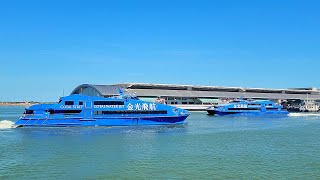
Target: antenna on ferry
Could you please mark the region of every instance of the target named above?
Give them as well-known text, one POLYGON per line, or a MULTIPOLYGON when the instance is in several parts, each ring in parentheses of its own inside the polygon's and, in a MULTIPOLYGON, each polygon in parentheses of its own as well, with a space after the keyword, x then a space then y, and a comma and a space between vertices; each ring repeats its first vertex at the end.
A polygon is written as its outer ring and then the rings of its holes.
POLYGON ((119 87, 117 87, 118 91, 120 95, 120 96, 124 96, 124 94, 123 90, 119 87))
POLYGON ((27 100, 23 100, 24 103, 26 108, 27 108, 31 105, 30 104, 27 100))

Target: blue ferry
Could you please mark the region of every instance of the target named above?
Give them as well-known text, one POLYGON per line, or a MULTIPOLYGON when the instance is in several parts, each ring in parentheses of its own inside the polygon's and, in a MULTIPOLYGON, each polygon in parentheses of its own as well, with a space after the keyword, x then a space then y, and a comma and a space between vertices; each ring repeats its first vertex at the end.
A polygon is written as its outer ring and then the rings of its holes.
POLYGON ((275 103, 269 100, 248 100, 238 99, 240 100, 235 100, 228 103, 215 106, 214 106, 207 108, 207 111, 209 115, 215 115, 219 116, 228 115, 236 115, 234 116, 243 115, 259 115, 288 115, 288 111, 285 109, 283 109, 282 105, 275 104, 275 103))
POLYGON ((60 98, 59 103, 55 104, 41 104, 33 105, 26 109, 24 113, 15 124, 16 127, 23 127, 44 126, 48 127, 73 126, 120 126, 143 125, 158 125, 179 124, 183 124, 185 119, 191 114, 186 110, 185 110, 159 103, 142 101, 135 96, 126 94, 122 88, 114 86, 104 87, 89 85, 82 85, 74 90, 72 94, 68 96, 60 98), (105 93, 105 89, 113 89, 113 93, 105 93))

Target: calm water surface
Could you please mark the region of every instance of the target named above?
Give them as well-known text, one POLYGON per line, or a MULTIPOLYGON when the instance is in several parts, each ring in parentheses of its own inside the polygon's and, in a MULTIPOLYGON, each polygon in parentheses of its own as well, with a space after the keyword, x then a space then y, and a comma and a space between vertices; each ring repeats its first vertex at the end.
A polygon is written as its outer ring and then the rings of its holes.
MULTIPOLYGON (((0 179, 62 179, 94 178, 107 179, 207 179, 320 179, 320 116, 304 116, 300 115, 282 118, 232 118, 207 116, 205 112, 195 112, 187 119, 188 125, 172 126, 150 126, 95 128, 4 128, 0 129, 0 179)), ((15 122, 23 111, 23 107, 0 107, 0 127, 9 120, 15 122)))

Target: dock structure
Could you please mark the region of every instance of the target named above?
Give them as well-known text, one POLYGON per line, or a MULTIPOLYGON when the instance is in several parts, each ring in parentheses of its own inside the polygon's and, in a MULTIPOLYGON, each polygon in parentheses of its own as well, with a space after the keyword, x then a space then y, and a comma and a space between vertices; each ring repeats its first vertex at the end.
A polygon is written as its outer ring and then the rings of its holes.
POLYGON ((209 106, 216 104, 222 100, 227 99, 241 98, 262 99, 268 99, 273 101, 286 100, 288 101, 293 100, 311 100, 320 101, 320 91, 316 88, 299 88, 283 89, 261 88, 250 88, 234 87, 212 86, 181 85, 167 84, 132 83, 131 83, 120 83, 122 84, 108 85, 92 85, 84 84, 77 87, 71 94, 77 94, 83 92, 90 93, 94 95, 102 96, 106 97, 118 94, 117 87, 121 87, 131 94, 134 94, 141 99, 147 101, 156 101, 161 100, 167 104, 172 105, 191 110, 203 110, 209 106))

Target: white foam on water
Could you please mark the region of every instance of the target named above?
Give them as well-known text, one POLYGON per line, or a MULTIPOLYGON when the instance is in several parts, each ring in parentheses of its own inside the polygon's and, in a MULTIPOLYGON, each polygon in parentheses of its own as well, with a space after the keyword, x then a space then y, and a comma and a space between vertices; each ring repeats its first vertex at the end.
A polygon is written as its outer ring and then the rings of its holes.
POLYGON ((0 129, 6 129, 13 128, 14 122, 7 120, 1 120, 0 123, 0 129))
POLYGON ((289 116, 296 117, 311 116, 313 116, 320 117, 320 113, 289 113, 289 116))

